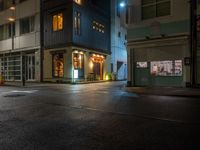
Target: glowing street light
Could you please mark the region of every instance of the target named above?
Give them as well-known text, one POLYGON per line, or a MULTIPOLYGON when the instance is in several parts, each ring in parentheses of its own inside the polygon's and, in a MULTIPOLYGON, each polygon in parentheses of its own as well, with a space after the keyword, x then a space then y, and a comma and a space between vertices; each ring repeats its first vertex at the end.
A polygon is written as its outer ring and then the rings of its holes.
POLYGON ((126 5, 124 1, 123 0, 120 4, 120 7, 125 7, 125 5, 126 5))

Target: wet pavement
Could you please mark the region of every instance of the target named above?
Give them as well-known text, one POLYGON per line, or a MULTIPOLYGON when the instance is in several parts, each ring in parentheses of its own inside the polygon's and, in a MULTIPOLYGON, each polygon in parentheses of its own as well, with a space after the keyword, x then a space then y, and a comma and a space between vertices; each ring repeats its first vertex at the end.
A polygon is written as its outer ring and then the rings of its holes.
POLYGON ((200 113, 200 99, 193 97, 157 96, 159 95, 138 95, 134 93, 129 93, 123 90, 126 82, 108 82, 102 83, 80 85, 50 84, 39 84, 32 86, 24 87, 16 87, 8 86, 0 87, 0 150, 67 150, 121 150, 131 149, 159 150, 168 150, 199 149, 200 121, 199 117, 200 113))

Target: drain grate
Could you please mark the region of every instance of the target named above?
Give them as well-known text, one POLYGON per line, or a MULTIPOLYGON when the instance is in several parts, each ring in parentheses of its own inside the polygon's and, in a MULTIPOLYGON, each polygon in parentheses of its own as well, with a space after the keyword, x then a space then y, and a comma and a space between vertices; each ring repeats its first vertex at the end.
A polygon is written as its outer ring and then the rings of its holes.
POLYGON ((22 97, 26 95, 23 94, 14 94, 10 95, 6 95, 3 97, 11 97, 9 98, 22 97))

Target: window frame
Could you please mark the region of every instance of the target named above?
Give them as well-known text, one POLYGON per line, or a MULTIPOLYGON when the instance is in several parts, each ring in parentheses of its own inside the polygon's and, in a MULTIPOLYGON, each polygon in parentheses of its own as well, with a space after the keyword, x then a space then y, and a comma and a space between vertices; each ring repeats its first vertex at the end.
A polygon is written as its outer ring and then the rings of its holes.
POLYGON ((160 0, 162 1, 155 0, 155 2, 152 2, 148 4, 143 4, 143 0, 141 0, 141 20, 146 20, 150 19, 163 17, 170 16, 172 13, 172 0, 160 0), (167 2, 171 3, 169 5, 169 14, 163 15, 158 15, 157 13, 157 9, 158 5, 163 3, 167 3, 167 2), (145 7, 148 7, 151 6, 153 7, 154 5, 154 9, 155 13, 154 16, 150 17, 144 17, 143 12, 143 11, 145 7))
POLYGON ((54 13, 52 16, 52 31, 54 32, 58 32, 63 30, 64 28, 64 13, 62 12, 56 12, 58 13, 54 13), (58 18, 60 15, 62 19, 62 28, 59 28, 59 23, 60 25, 58 18), (56 17, 56 20, 54 20, 54 17, 56 17), (56 25, 56 26, 53 25, 57 24, 56 25), (54 22, 55 21, 57 22, 54 22))
POLYGON ((52 77, 55 78, 64 78, 64 53, 53 53, 52 56, 52 77), (61 76, 63 77, 59 76, 59 73, 57 77, 55 74, 55 66, 54 57, 57 55, 62 55, 63 63, 63 76, 61 76))
POLYGON ((11 22, 13 23, 9 23, 1 25, 0 26, 0 30, 1 28, 0 32, 2 33, 2 38, 1 36, 0 41, 2 41, 8 39, 12 37, 12 33, 14 37, 15 35, 15 22, 11 22), (13 29, 13 33, 12 31, 13 29))
POLYGON ((81 13, 79 11, 75 11, 74 14, 74 25, 75 35, 81 35, 81 13))
POLYGON ((20 31, 20 35, 22 35, 32 33, 35 31, 35 16, 28 16, 30 17, 21 18, 19 21, 20 31), (28 28, 29 31, 27 32, 22 32, 22 28, 24 29, 24 27, 22 27, 22 22, 23 21, 27 20, 26 21, 28 20, 28 25, 29 23, 28 28))

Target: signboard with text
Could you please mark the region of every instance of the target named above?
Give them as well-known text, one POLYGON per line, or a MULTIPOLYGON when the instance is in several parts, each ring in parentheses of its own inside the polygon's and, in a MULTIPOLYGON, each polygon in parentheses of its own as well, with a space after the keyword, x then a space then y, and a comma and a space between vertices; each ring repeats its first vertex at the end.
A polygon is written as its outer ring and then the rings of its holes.
POLYGON ((78 79, 78 70, 74 70, 74 79, 78 79))

